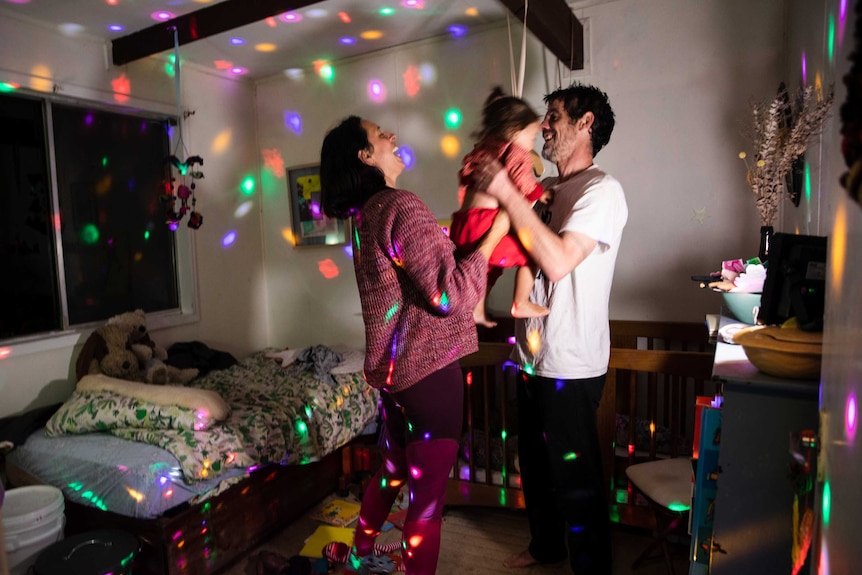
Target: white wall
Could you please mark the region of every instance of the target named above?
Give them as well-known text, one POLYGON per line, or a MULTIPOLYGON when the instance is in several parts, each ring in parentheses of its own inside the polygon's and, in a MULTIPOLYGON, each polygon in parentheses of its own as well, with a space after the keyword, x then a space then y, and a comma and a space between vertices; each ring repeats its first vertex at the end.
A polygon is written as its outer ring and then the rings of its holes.
MULTIPOLYGON (((183 135, 188 153, 203 155, 205 177, 197 188, 198 210, 204 215, 204 225, 194 233, 181 226, 179 233, 192 233, 197 249, 196 269, 200 299, 197 322, 175 328, 153 331, 153 339, 166 346, 175 341, 202 340, 212 347, 241 356, 266 345, 267 318, 260 229, 259 203, 241 220, 233 216, 241 197, 238 186, 246 173, 259 179, 254 127, 254 88, 249 84, 225 80, 186 66, 182 67, 182 105, 195 112, 186 122, 183 135), (230 230, 237 231, 237 243, 226 249, 221 247, 221 238, 230 230)), ((56 85, 60 95, 112 103, 114 99, 110 81, 123 75, 130 81, 132 98, 124 105, 166 113, 176 113, 175 80, 164 73, 165 56, 143 60, 120 68, 108 67, 103 43, 87 38, 70 38, 57 34, 56 30, 0 15, 0 82, 10 82, 41 92, 51 92, 56 85)), ((48 351, 12 355, 0 362, 0 417, 66 399, 73 388, 76 346, 65 340, 48 351)))

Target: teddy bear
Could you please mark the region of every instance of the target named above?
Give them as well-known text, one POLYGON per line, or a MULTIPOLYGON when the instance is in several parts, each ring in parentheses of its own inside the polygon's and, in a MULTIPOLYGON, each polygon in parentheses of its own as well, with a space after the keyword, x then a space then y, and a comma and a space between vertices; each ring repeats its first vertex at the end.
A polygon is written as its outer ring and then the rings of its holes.
POLYGON ((120 379, 144 382, 145 375, 141 368, 141 364, 131 348, 131 343, 128 332, 124 327, 117 325, 105 325, 93 331, 85 343, 76 361, 76 376, 78 380, 89 374, 101 374, 120 379))
POLYGON ((144 381, 148 383, 159 384, 178 383, 185 384, 198 376, 199 370, 195 368, 181 369, 164 363, 168 356, 167 350, 157 344, 150 338, 146 323, 146 314, 141 308, 136 310, 119 314, 108 319, 107 325, 122 327, 128 331, 131 350, 138 359, 145 374, 144 381))

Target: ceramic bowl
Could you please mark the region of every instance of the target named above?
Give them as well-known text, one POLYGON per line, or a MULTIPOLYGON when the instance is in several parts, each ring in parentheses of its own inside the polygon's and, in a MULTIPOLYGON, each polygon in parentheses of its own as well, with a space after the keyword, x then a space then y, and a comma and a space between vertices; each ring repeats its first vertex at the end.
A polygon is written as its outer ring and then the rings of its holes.
POLYGON ((755 325, 761 301, 761 293, 732 292, 721 292, 725 306, 735 319, 747 324, 755 325))

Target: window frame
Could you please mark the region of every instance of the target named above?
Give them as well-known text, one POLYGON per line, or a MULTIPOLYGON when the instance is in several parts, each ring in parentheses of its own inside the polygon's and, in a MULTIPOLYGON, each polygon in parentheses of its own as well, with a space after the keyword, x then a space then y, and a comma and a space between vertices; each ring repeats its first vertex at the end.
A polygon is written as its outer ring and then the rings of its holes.
MULTIPOLYGON (((175 127, 180 120, 176 110, 167 111, 167 107, 150 102, 146 102, 146 108, 119 105, 98 100, 44 93, 21 87, 8 95, 41 101, 44 118, 46 152, 52 214, 52 218, 60 213, 53 117, 53 104, 91 108, 132 117, 169 121, 175 127)), ((62 314, 61 329, 0 340, 0 359, 67 348, 83 344, 92 331, 106 322, 99 321, 70 325, 62 235, 55 231, 54 238, 56 253, 56 276, 62 314)), ((200 318, 198 284, 194 234, 183 225, 175 231, 174 263, 178 294, 178 308, 147 313, 147 325, 150 332, 197 322, 200 318)), ((179 130, 174 130, 169 139, 170 150, 176 149, 179 130)))

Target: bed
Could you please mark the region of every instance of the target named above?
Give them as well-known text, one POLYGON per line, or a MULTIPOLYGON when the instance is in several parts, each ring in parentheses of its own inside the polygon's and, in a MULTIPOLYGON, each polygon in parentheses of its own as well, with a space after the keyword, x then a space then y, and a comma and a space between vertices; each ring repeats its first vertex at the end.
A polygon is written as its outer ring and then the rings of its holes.
POLYGON ((177 397, 186 392, 195 397, 190 406, 156 403, 137 395, 116 393, 109 385, 82 378, 75 391, 45 426, 7 456, 7 473, 13 486, 45 482, 63 490, 66 501, 66 536, 97 528, 119 528, 136 534, 142 541, 142 550, 136 558, 135 574, 215 573, 238 558, 251 547, 337 489, 342 472, 342 448, 364 433, 373 433, 378 414, 378 393, 363 382, 361 352, 344 349, 335 368, 322 370, 320 362, 281 364, 274 357, 285 358, 284 352, 261 350, 228 369, 212 371, 181 388, 161 388, 177 397), (223 418, 219 418, 219 397, 228 406, 223 418))

